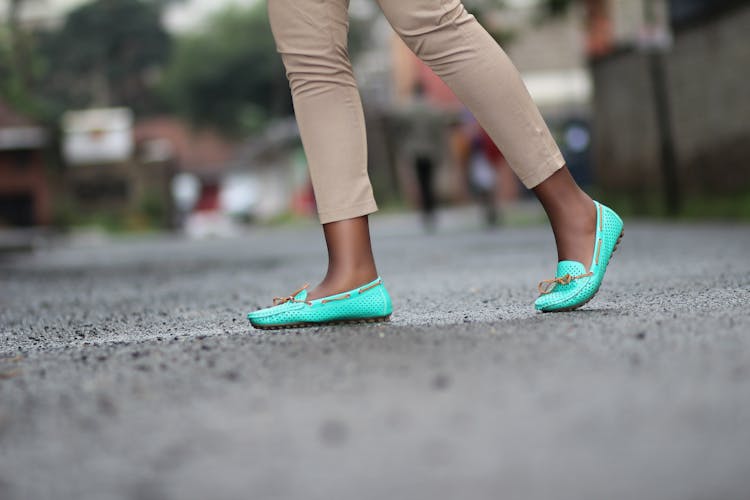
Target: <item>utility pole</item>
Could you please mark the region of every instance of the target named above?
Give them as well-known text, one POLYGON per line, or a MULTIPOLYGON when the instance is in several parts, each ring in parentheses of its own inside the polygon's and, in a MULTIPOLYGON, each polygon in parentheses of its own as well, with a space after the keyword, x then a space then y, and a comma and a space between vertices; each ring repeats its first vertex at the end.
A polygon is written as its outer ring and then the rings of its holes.
POLYGON ((674 216, 679 214, 682 208, 682 200, 677 169, 677 160, 675 150, 669 93, 666 71, 666 60, 665 55, 671 44, 671 36, 668 31, 667 20, 660 16, 657 3, 665 0, 644 0, 644 10, 645 32, 641 42, 648 59, 648 66, 659 137, 660 158, 663 186, 664 201, 667 214, 674 216))

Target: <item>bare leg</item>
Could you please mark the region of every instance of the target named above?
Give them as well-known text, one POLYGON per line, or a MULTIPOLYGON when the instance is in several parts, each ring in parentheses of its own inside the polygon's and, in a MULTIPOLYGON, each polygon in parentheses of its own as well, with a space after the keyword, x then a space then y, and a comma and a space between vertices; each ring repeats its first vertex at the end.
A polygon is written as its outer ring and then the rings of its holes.
POLYGON ((556 243, 559 261, 568 260, 581 262, 588 269, 593 255, 596 226, 596 210, 592 199, 577 186, 566 165, 536 186, 533 191, 543 206, 550 220, 556 243))
POLYGON ((314 299, 350 290, 358 286, 371 281, 378 277, 371 246, 368 216, 359 217, 323 224, 323 228, 329 256, 328 269, 324 280, 308 293, 308 299, 314 299))
MULTIPOLYGON (((576 185, 567 167, 563 167, 534 188, 533 191, 543 206, 549 218, 555 238, 559 260, 572 260, 581 262, 588 268, 593 255, 596 224, 596 212, 592 199, 576 185)), ((324 224, 323 228, 329 257, 327 273, 322 282, 309 292, 308 299, 314 299, 346 291, 373 280, 378 276, 371 245, 368 215, 324 224)))
POLYGON ((349 0, 268 0, 269 18, 278 51, 284 63, 293 98, 294 108, 316 198, 319 218, 322 224, 329 254, 328 272, 322 282, 308 292, 308 300, 350 290, 377 278, 370 241, 367 215, 378 210, 367 171, 367 146, 364 115, 360 96, 349 58, 347 40, 349 21, 348 14, 349 0))

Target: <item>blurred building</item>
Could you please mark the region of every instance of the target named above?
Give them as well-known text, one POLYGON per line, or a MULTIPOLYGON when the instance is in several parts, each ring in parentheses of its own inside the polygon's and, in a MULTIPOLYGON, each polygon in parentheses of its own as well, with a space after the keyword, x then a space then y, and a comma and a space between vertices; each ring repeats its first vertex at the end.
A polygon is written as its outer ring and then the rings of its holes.
POLYGON ((589 1, 589 42, 595 90, 594 109, 595 154, 598 180, 602 186, 610 190, 647 195, 660 190, 669 182, 665 167, 672 153, 676 188, 686 195, 706 195, 746 193, 750 190, 750 169, 746 160, 750 155, 750 94, 747 82, 750 77, 750 2, 731 0, 673 0, 650 3, 654 11, 642 0, 603 0, 597 2, 589 1))
POLYGON ((50 224, 52 217, 52 190, 49 180, 44 157, 46 144, 48 139, 46 130, 29 118, 17 113, 0 100, 0 227, 24 227, 50 224))
POLYGON ((195 210, 219 210, 219 189, 223 178, 237 149, 237 145, 215 130, 207 128, 197 129, 179 118, 172 116, 158 116, 139 120, 135 125, 133 132, 136 145, 141 154, 142 161, 153 162, 169 162, 174 173, 188 174, 195 177, 198 183, 199 189, 195 203, 195 210))
POLYGON ((65 164, 62 201, 73 217, 72 223, 87 222, 90 218, 110 220, 112 224, 130 229, 170 226, 172 221, 171 210, 170 182, 175 168, 171 148, 163 143, 146 141, 136 142, 134 131, 134 116, 128 108, 101 108, 65 112, 62 121, 62 151, 65 164))
POLYGON ((231 214, 258 221, 267 221, 289 213, 306 216, 315 214, 315 202, 305 156, 296 122, 293 117, 274 121, 263 133, 249 139, 237 149, 232 165, 224 177, 222 187, 222 202, 225 210, 231 214))
POLYGON ((315 214, 315 204, 304 155, 296 123, 293 117, 274 121, 261 133, 253 135, 242 141, 234 141, 211 129, 196 129, 175 117, 163 116, 138 121, 134 129, 134 136, 141 162, 159 162, 169 158, 172 173, 176 175, 172 180, 172 197, 178 210, 177 221, 189 235, 198 237, 230 235, 238 229, 237 222, 264 222, 291 214, 308 216, 315 214))

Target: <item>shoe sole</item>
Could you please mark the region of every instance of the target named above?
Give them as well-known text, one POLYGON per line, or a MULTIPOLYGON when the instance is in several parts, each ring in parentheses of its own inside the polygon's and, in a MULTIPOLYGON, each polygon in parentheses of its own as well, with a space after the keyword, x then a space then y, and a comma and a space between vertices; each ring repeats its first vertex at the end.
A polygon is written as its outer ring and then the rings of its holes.
POLYGON ((264 330, 276 330, 300 328, 304 328, 318 326, 323 326, 346 325, 372 323, 376 323, 390 321, 390 313, 389 315, 380 317, 366 318, 358 319, 338 320, 326 322, 302 322, 279 325, 258 325, 251 323, 254 328, 264 330))
MULTIPOLYGON (((542 311, 545 312, 568 312, 576 310, 582 307, 591 301, 596 295, 601 287, 601 282, 600 284, 591 296, 585 301, 580 304, 566 308, 562 309, 557 309, 549 311, 542 311)), ((612 253, 610 257, 610 263, 612 258, 616 252, 623 238, 624 234, 624 228, 620 234, 613 249, 612 253)))

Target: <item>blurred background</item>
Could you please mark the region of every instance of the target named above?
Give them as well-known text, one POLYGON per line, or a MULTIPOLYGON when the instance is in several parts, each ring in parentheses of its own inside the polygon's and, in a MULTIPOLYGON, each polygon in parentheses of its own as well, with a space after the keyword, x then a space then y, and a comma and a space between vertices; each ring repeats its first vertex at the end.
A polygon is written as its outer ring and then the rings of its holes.
MULTIPOLYGON (((173 230, 195 237, 230 234, 253 225, 315 219, 315 202, 295 121, 286 77, 268 25, 265 2, 250 0, 5 0, 0 6, 0 233, 10 246, 32 235, 89 227, 114 232, 173 230)), ((467 7, 510 54, 546 118, 579 182, 626 214, 644 216, 750 218, 750 0, 465 0, 467 7)), ((480 206, 480 217, 489 227, 507 222, 504 214, 529 199, 497 149, 448 88, 397 39, 373 0, 351 0, 350 52, 366 111, 370 173, 381 211, 421 210, 426 228, 433 228, 441 208, 480 206)))

